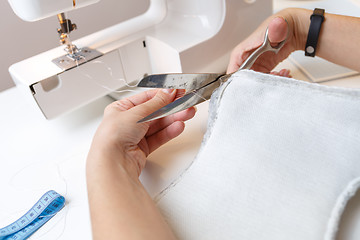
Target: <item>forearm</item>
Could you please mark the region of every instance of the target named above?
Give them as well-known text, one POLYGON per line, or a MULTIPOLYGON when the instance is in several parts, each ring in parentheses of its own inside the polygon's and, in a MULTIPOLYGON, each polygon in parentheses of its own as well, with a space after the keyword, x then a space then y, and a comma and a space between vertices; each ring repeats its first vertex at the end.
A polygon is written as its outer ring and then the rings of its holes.
MULTIPOLYGON (((317 46, 316 55, 329 61, 355 70, 360 72, 360 64, 358 64, 358 57, 360 54, 359 44, 357 40, 360 39, 360 18, 325 13, 325 19, 322 25, 317 46)), ((310 22, 310 17, 313 11, 304 9, 284 9, 284 14, 292 17, 293 24, 297 50, 304 50, 307 38, 310 22)))
POLYGON ((170 229, 163 219, 155 204, 138 179, 131 177, 118 161, 103 159, 103 155, 90 152, 87 163, 87 180, 92 229, 94 239, 172 239, 174 238, 170 229))

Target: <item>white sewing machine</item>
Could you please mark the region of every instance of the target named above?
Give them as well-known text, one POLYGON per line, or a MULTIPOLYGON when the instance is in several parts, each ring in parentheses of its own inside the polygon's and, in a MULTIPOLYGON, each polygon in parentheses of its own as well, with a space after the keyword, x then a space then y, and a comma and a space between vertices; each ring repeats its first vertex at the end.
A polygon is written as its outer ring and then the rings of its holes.
MULTIPOLYGON (((124 88, 126 84, 134 84, 146 74, 169 72, 220 72, 225 71, 231 49, 254 30, 264 19, 272 13, 272 0, 150 0, 148 10, 143 14, 72 42, 69 38, 70 31, 76 29, 76 25, 66 18, 65 13, 98 2, 98 0, 8 0, 15 13, 25 21, 34 21, 57 15, 60 23, 59 33, 60 41, 64 46, 59 47, 14 64, 9 68, 10 74, 17 85, 25 86, 27 92, 31 93, 46 118, 51 119, 91 102, 118 89, 124 88)), ((122 97, 117 94, 112 94, 117 98, 122 97)), ((129 4, 136 4, 129 0, 129 4)))

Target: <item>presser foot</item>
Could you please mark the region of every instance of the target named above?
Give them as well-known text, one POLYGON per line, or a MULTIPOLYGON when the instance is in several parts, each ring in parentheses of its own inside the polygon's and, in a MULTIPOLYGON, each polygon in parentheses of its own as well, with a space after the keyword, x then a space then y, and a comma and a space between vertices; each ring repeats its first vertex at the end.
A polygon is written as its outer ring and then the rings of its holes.
POLYGON ((75 51, 71 54, 69 53, 60 57, 53 59, 52 62, 65 71, 80 65, 84 63, 99 57, 103 55, 102 53, 96 50, 87 47, 83 47, 75 51))

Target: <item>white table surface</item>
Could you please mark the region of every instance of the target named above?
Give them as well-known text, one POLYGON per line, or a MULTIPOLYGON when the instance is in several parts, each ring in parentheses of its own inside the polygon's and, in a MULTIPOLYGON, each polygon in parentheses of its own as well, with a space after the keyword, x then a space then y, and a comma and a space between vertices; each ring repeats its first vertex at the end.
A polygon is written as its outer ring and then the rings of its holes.
MULTIPOLYGON (((0 206, 0 228, 22 216, 47 190, 54 189, 66 198, 66 207, 30 238, 32 239, 91 239, 91 234, 87 198, 85 176, 85 161, 92 137, 102 117, 103 110, 112 100, 106 96, 76 111, 51 121, 45 120, 32 97, 23 93, 22 89, 15 87, 0 93, 0 159, 1 163, 0 172, 0 187, 1 191, 0 206)), ((142 179, 152 196, 158 191, 195 157, 206 129, 208 103, 203 103, 199 107, 195 118, 187 123, 186 131, 178 138, 162 147, 149 158, 152 167, 143 174, 142 179), (159 177, 156 178, 151 177, 153 172, 159 177), (163 166, 172 166, 167 169, 163 166)), ((360 239, 360 194, 357 194, 346 211, 338 239, 360 239)), ((289 68, 294 78, 309 81, 308 76, 301 71, 292 61, 286 60, 276 68, 289 68)), ((325 83, 323 84, 349 87, 360 87, 360 76, 354 76, 325 83)), ((305 1, 277 0, 273 4, 275 11, 288 6, 299 6, 315 2, 322 3, 327 1, 305 1)))

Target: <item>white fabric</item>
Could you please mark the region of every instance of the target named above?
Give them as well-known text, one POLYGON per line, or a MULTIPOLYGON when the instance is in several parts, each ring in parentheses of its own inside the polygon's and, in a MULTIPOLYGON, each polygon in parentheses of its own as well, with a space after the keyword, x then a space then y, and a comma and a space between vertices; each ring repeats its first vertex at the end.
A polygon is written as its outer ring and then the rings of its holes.
POLYGON ((323 86, 249 71, 242 71, 236 74, 213 95, 210 107, 210 118, 206 135, 197 157, 188 169, 159 195, 157 200, 158 206, 178 237, 182 239, 247 239, 305 240, 333 239, 343 210, 348 200, 357 190, 360 184, 360 91, 323 86))

